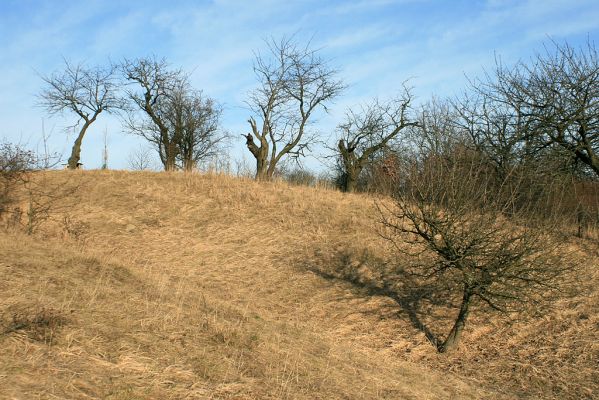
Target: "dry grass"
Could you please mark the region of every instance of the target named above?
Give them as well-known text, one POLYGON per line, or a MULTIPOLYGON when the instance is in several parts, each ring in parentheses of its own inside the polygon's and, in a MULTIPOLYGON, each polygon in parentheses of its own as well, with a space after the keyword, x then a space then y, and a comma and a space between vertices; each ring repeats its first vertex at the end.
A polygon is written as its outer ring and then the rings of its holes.
MULTIPOLYGON (((589 255, 580 296, 562 303, 542 319, 475 318, 467 329, 462 346, 454 355, 438 355, 405 309, 387 296, 371 294, 366 287, 340 279, 349 268, 367 278, 376 260, 390 257, 376 233, 375 209, 371 197, 277 183, 263 184, 223 176, 168 173, 93 171, 58 171, 45 174, 46 180, 63 179, 65 173, 81 184, 76 207, 51 219, 34 238, 13 232, 0 234, 0 332, 0 398, 195 399, 303 399, 586 398, 598 391, 599 337, 597 255, 589 255)), ((442 331, 451 315, 430 312, 423 306, 418 317, 434 330, 442 331)))

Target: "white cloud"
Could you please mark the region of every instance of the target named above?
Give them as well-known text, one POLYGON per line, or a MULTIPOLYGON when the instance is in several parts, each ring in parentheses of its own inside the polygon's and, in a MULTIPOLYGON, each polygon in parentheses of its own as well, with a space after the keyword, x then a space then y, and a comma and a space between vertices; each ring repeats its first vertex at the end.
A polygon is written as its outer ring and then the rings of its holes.
MULTIPOLYGON (((0 136, 38 135, 44 113, 33 105, 41 83, 34 70, 48 74, 62 63, 62 54, 72 60, 100 61, 109 56, 116 60, 153 54, 167 57, 172 64, 191 72, 194 85, 226 104, 224 126, 236 135, 246 131, 247 110, 243 108, 247 92, 256 85, 252 70, 253 50, 263 48, 263 38, 295 34, 301 41, 314 35, 314 46, 322 48, 323 56, 333 61, 350 87, 331 109, 331 116, 321 116, 319 129, 331 133, 346 107, 366 102, 374 96, 389 97, 395 93, 408 77, 423 101, 434 92, 441 96, 456 92, 464 85, 464 74, 478 74, 484 65, 492 64, 494 50, 509 62, 530 55, 549 36, 560 40, 599 32, 599 3, 589 0, 499 0, 450 2, 435 0, 364 0, 325 2, 314 0, 260 0, 249 2, 234 0, 214 0, 210 2, 182 1, 175 6, 152 0, 135 4, 107 0, 81 3, 64 2, 59 9, 54 2, 33 9, 16 23, 0 18, 0 32, 5 34, 0 46, 3 62, 0 66, 0 136)), ((84 157, 99 165, 101 138, 105 125, 111 136, 111 165, 118 165, 120 157, 125 167, 128 147, 138 142, 132 137, 119 135, 119 121, 104 116, 92 130, 84 145, 84 157)), ((70 147, 64 134, 56 134, 56 146, 70 147)), ((69 119, 52 119, 58 132, 69 119)), ((243 145, 236 142, 235 151, 243 151, 243 145)))

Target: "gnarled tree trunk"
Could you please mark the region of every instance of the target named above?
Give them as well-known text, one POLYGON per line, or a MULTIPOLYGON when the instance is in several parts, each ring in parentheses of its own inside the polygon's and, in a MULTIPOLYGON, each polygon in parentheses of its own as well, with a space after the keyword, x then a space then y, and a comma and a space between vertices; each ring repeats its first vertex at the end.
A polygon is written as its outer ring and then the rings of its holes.
POLYGON ((265 181, 272 179, 272 172, 269 167, 268 158, 268 151, 269 147, 267 142, 263 141, 263 142, 259 148, 254 142, 251 132, 246 135, 242 135, 246 138, 246 144, 248 149, 256 159, 256 171, 255 178, 256 180, 265 181))

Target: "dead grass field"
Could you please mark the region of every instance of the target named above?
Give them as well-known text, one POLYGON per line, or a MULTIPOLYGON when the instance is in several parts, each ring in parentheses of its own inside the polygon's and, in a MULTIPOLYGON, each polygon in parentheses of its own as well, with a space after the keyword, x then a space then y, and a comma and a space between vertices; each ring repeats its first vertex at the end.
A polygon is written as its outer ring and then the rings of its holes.
POLYGON ((385 243, 378 237, 374 199, 366 195, 348 195, 329 190, 290 186, 284 183, 262 183, 215 175, 104 171, 59 171, 43 173, 48 182, 67 179, 81 185, 73 209, 62 209, 32 237, 15 231, 0 232, 0 399, 426 399, 599 398, 599 253, 596 241, 571 240, 586 261, 579 272, 579 295, 555 305, 554 310, 539 318, 521 316, 517 319, 474 312, 459 349, 450 355, 438 355, 414 320, 414 316, 435 332, 444 332, 453 315, 421 307, 416 315, 391 298, 372 292, 367 280, 379 259, 393 259, 385 243), (346 279, 348 270, 362 274, 359 280, 346 279))

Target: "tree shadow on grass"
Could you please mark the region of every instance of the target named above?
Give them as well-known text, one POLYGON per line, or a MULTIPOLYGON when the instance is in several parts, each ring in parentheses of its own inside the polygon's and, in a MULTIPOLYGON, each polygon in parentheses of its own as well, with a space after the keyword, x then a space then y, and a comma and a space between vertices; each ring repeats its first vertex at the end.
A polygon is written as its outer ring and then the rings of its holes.
POLYGON ((399 266, 391 266, 383 260, 377 258, 367 251, 358 252, 347 249, 335 252, 325 257, 319 257, 312 263, 304 265, 307 270, 327 280, 348 283, 363 296, 383 296, 393 300, 407 316, 412 326, 419 331, 425 334, 428 341, 436 347, 442 341, 438 334, 434 332, 429 323, 424 322, 423 315, 427 315, 431 320, 431 315, 423 309, 429 309, 434 306, 451 307, 450 296, 447 295, 447 289, 422 280, 410 274, 399 266))

